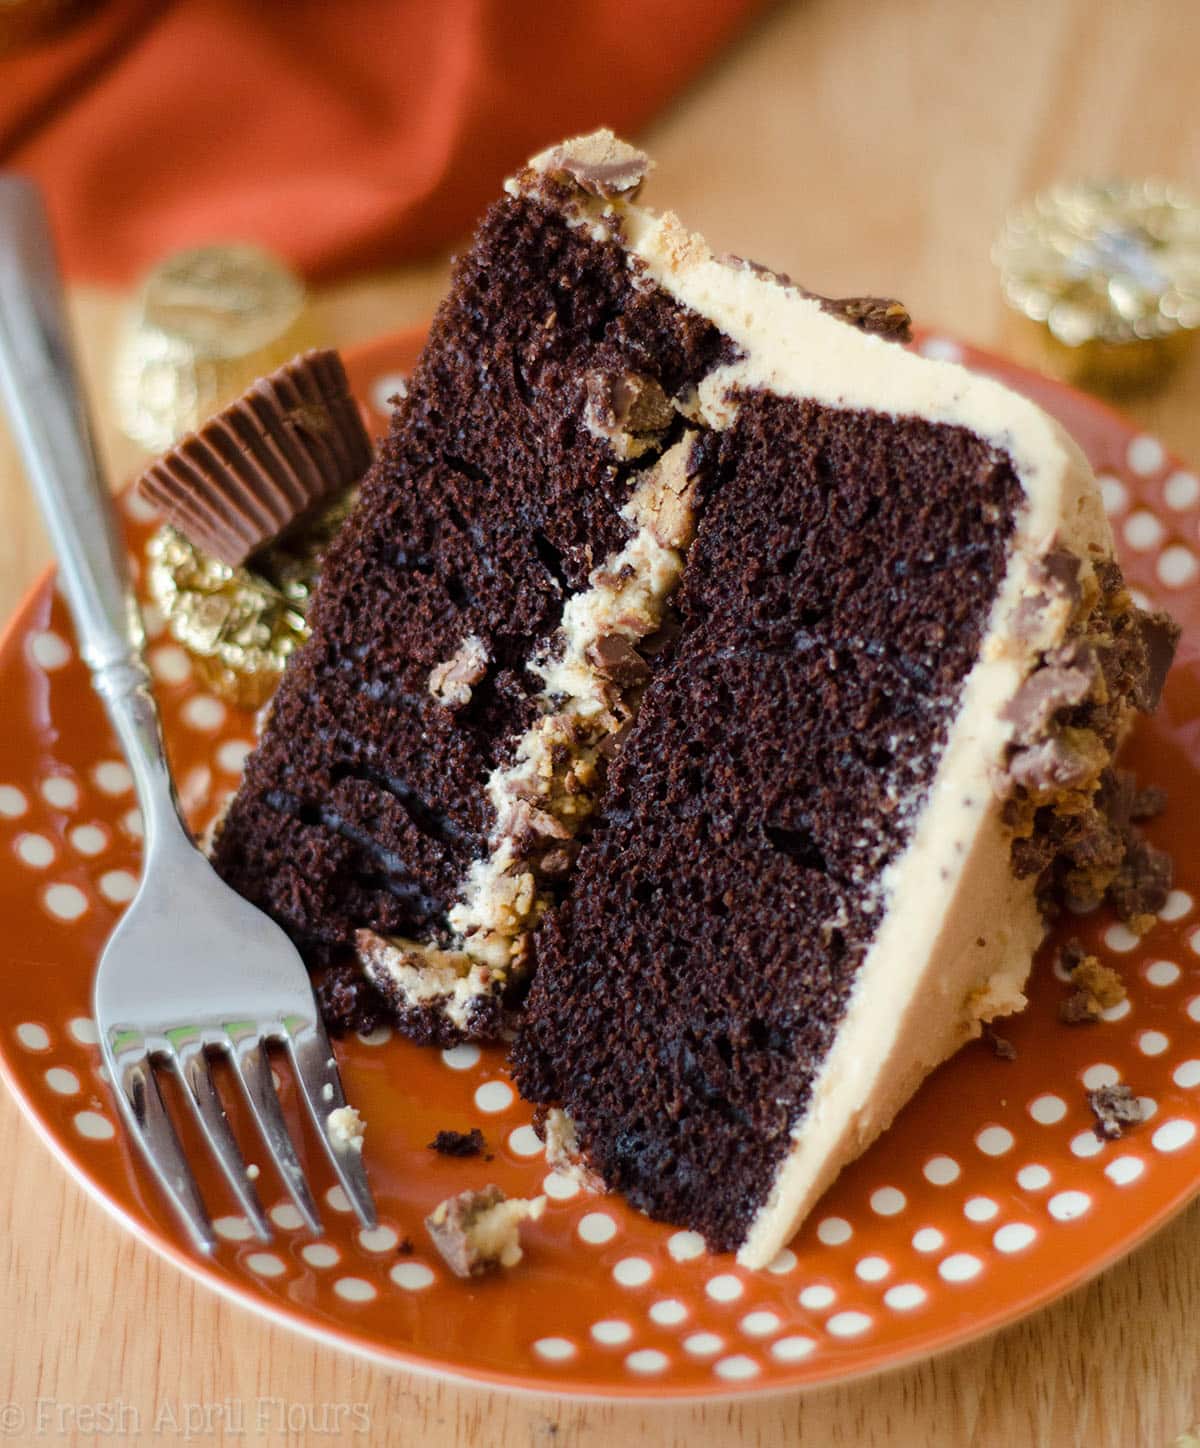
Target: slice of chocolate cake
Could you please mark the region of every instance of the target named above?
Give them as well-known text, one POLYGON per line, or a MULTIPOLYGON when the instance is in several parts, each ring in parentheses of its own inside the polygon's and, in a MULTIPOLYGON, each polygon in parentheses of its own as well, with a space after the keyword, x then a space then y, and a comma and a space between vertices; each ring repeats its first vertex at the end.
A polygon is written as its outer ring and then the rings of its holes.
POLYGON ((633 205, 647 159, 603 131, 545 153, 510 183, 462 261, 357 511, 329 553, 308 644, 291 665, 214 850, 220 872, 284 923, 314 962, 335 971, 326 999, 360 1008, 351 970, 365 972, 411 1035, 445 1042, 494 1034, 534 971, 513 1054, 518 1084, 580 1165, 653 1215, 686 1224, 754 1266, 768 1262, 842 1164, 863 1149, 934 1066, 995 1016, 1015 1009, 1052 901, 1112 897, 1135 922, 1164 899, 1170 868, 1132 833, 1145 801, 1110 766, 1135 710, 1154 707, 1176 636, 1168 620, 1140 613, 1124 588, 1092 475, 1076 446, 1036 407, 991 381, 905 351, 904 309, 877 299, 830 303, 738 258, 717 258, 676 220, 633 205))

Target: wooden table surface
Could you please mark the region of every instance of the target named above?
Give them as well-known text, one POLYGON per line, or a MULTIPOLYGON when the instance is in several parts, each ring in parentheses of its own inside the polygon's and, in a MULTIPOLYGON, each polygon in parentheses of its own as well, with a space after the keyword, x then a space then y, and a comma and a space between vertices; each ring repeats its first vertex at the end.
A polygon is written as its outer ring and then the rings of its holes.
MULTIPOLYGON (((363 1403, 373 1438, 399 1445, 678 1445, 774 1444, 885 1445, 1085 1445, 1089 1448, 1160 1448, 1200 1419, 1200 1205, 1083 1291, 988 1341, 871 1381, 806 1394, 706 1406, 590 1405, 452 1387, 360 1362, 267 1325, 189 1282, 119 1231, 54 1164, 4 1093, 0 1092, 0 1437, 13 1426, 6 1403, 25 1415, 13 1441, 101 1441, 85 1429, 87 1412, 126 1405, 142 1422, 141 1443, 165 1406, 162 1439, 181 1438, 187 1405, 212 1405, 200 1442, 247 1441, 220 1429, 222 1402, 240 1403, 251 1426, 260 1398, 289 1404, 297 1422, 326 1404, 363 1403)), ((677 209, 718 248, 755 256, 827 293, 876 292, 903 297, 916 317, 988 346, 1005 347, 1004 317, 987 249, 1007 206, 1055 177, 1158 174, 1200 183, 1200 110, 1196 97, 1200 10, 1197 0, 812 0, 774 10, 643 138, 659 161, 648 199, 677 209)), ((351 342, 426 316, 445 282, 442 261, 342 286, 315 299, 319 324, 329 341, 351 342)), ((46 547, 8 444, 0 438, 0 616, 7 613, 47 558, 46 547)), ((73 302, 113 475, 128 474, 138 454, 114 435, 103 387, 120 297, 77 291, 73 302)), ((1200 461, 1200 356, 1158 397, 1131 409, 1175 451, 1200 461)), ((275 1430, 257 1441, 302 1442, 275 1430)))

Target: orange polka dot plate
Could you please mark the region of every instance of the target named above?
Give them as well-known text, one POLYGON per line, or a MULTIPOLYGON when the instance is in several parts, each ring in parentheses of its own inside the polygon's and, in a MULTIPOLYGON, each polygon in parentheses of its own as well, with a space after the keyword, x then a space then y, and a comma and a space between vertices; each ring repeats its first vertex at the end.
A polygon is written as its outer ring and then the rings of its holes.
MULTIPOLYGON (((337 1044, 348 1093, 367 1119, 366 1154, 381 1216, 375 1231, 359 1231, 281 1071, 283 1103, 320 1193, 326 1235, 312 1241, 265 1164, 258 1185, 276 1228, 271 1246, 256 1242, 197 1142, 188 1142, 221 1239, 212 1260, 197 1258, 117 1128, 88 1015, 92 973, 104 939, 137 885, 140 827, 129 776, 74 646, 71 624, 47 577, 31 591, 0 646, 0 911, 5 989, 0 1000, 0 1071, 55 1155, 129 1230, 195 1277, 252 1308, 329 1342, 400 1365, 523 1390, 619 1397, 688 1397, 800 1387, 875 1371, 964 1342, 1051 1301, 1125 1253, 1197 1193, 1200 1160, 1200 478, 1118 416, 1083 396, 936 335, 919 343, 928 354, 959 357, 1032 395, 1071 429, 1096 465, 1131 587, 1180 618, 1185 634, 1159 716, 1140 725, 1127 754, 1146 782, 1167 787, 1169 807, 1148 833, 1175 856, 1177 882, 1161 921, 1140 941, 1104 911, 1065 925, 1122 974, 1129 996, 1094 1025, 1068 1028, 1057 1017, 1065 990, 1047 946, 1034 969, 1027 1012, 1002 1026, 1015 1060, 976 1042, 930 1078, 890 1131, 837 1181, 789 1247, 761 1274, 707 1253, 698 1235, 648 1221, 615 1197, 590 1194, 549 1168, 497 1050, 417 1048, 384 1030, 337 1044), (421 1223, 443 1196, 491 1181, 517 1195, 547 1194, 548 1211, 525 1230, 526 1258, 515 1270, 468 1284, 449 1276, 421 1223), (1142 1099, 1146 1120, 1115 1141, 1097 1135, 1086 1092, 1123 1081, 1142 1099), (437 1130, 478 1127, 487 1141, 486 1159, 446 1159, 427 1147, 437 1130)), ((150 655, 180 796, 200 827, 235 785, 254 732, 252 717, 205 692, 183 652, 150 616, 150 655)), ((377 428, 422 339, 416 332, 362 349, 349 358, 351 377, 377 428)), ((127 491, 122 506, 131 555, 139 562, 152 523, 127 491)), ((247 1145, 254 1136, 231 1098, 235 1129, 247 1145)))

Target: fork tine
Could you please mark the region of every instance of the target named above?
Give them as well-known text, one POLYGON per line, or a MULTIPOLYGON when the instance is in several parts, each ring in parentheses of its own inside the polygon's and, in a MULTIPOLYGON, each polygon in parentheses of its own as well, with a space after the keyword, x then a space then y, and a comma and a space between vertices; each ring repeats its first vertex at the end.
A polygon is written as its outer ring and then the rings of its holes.
POLYGON ((201 1039, 193 1037, 176 1045, 175 1053, 170 1059, 185 1088, 184 1093, 218 1163, 259 1239, 264 1242, 272 1241, 272 1232, 246 1168, 244 1160, 231 1130, 226 1112, 212 1078, 210 1064, 201 1039))
POLYGON ((210 1220, 164 1104, 150 1060, 142 1047, 142 1054, 130 1059, 121 1058, 118 1065, 111 1052, 106 1051, 110 1075, 116 1088, 115 1095, 127 1125, 161 1187, 190 1231, 198 1247, 205 1252, 213 1252, 217 1244, 210 1220))
POLYGON ((272 1079, 265 1043, 257 1032, 234 1040, 231 1058, 267 1148, 309 1230, 318 1237, 323 1230, 316 1206, 287 1128, 272 1079))
POLYGON ((330 1113, 347 1105, 340 1077, 324 1025, 318 1017, 293 1029, 291 1021, 285 1038, 287 1049, 312 1120, 334 1166, 337 1175, 362 1226, 370 1230, 377 1225, 377 1213, 364 1168, 361 1146, 334 1135, 327 1126, 330 1113))

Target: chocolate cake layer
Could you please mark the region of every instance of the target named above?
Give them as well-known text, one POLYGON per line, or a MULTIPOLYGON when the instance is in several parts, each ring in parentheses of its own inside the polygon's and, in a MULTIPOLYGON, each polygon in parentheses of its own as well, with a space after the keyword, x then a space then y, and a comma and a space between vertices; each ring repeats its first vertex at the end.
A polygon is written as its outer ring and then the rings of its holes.
MULTIPOLYGON (((214 865, 228 881, 281 922, 314 964, 334 961, 354 946, 357 931, 454 947, 447 920, 472 862, 486 855, 496 816, 483 787, 537 716, 539 680, 524 667, 560 623, 567 596, 587 586, 588 573, 627 544, 634 528, 620 513, 647 467, 683 427, 680 418, 659 429, 634 459, 620 460, 607 437, 582 425, 588 399, 606 379, 640 378, 662 398, 685 390, 725 354, 718 330, 653 287, 639 286, 616 242, 598 242, 526 199, 506 199, 493 208, 463 261, 353 516, 329 554, 311 618, 313 637, 289 670, 271 708, 270 720, 215 844, 214 865)), ((395 1001, 403 1024, 420 1039, 494 1034, 500 1024, 497 1003, 480 999, 459 1028, 406 995, 395 1001)))
POLYGON ((567 903, 543 924, 537 939, 538 968, 514 1050, 516 1078, 524 1096, 566 1107, 589 1165, 642 1210, 696 1227, 716 1249, 738 1246, 762 1203, 844 1013, 848 992, 879 920, 874 881, 906 843, 1004 574, 1019 486, 1008 460, 964 430, 757 395, 742 396, 734 425, 713 439, 699 526, 677 602, 682 631, 673 659, 649 685, 639 717, 611 774, 602 820, 567 903))

